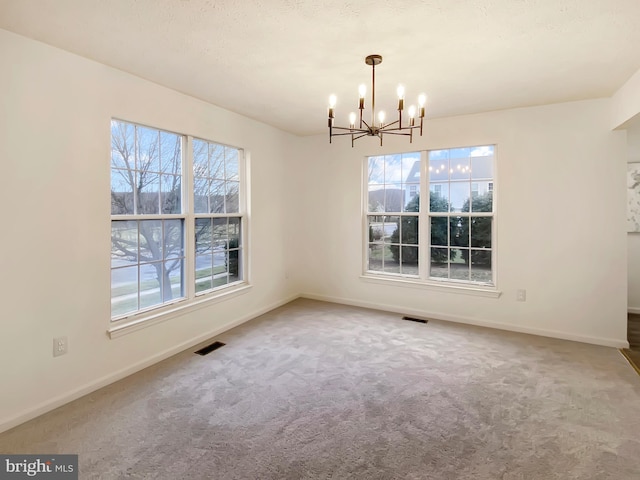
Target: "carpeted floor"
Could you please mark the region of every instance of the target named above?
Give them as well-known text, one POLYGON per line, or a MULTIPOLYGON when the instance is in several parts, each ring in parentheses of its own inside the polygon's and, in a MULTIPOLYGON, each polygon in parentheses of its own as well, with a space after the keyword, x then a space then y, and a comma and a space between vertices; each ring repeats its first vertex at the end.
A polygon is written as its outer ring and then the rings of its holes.
POLYGON ((640 378, 616 349, 434 321, 424 324, 401 320, 398 315, 300 299, 216 338, 227 345, 205 356, 194 355, 197 347, 0 435, 0 453, 79 453, 80 478, 235 479, 373 479, 630 480, 640 478, 640 378))

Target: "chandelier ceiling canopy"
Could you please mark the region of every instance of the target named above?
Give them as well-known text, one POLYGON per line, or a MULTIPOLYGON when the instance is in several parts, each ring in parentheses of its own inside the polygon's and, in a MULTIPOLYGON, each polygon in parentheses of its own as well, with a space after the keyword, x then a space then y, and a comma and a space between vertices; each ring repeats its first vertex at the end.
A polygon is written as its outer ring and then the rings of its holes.
POLYGON ((369 123, 363 118, 365 105, 366 86, 362 83, 359 87, 359 115, 352 111, 349 116, 349 127, 342 127, 334 125, 335 116, 336 96, 332 94, 329 98, 328 120, 329 138, 331 144, 333 136, 350 136, 353 148, 355 140, 367 136, 374 136, 379 138, 382 147, 384 134, 408 136, 411 144, 414 130, 418 129, 421 136, 423 131, 423 122, 425 111, 426 95, 421 93, 418 97, 418 107, 411 105, 408 109, 408 123, 403 124, 403 117, 405 94, 404 85, 399 85, 397 89, 398 102, 397 107, 398 115, 397 120, 385 124, 385 112, 381 110, 376 112, 375 101, 375 67, 382 62, 382 55, 370 55, 365 58, 365 64, 372 66, 371 109, 371 118, 369 123), (416 115, 420 120, 419 125, 416 125, 416 115))

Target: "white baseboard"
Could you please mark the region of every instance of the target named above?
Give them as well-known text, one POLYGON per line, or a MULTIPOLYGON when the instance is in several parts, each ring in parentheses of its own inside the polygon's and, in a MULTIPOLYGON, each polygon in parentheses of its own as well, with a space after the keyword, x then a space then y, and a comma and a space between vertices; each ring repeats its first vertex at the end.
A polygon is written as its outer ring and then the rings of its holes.
POLYGON ((628 313, 633 314, 640 314, 640 307, 628 307, 628 313))
POLYGON ((10 429, 99 389, 124 378, 183 351, 244 323, 290 302, 296 299, 299 295, 293 295, 237 319, 156 354, 135 364, 100 378, 64 394, 45 401, 18 414, 0 421, 0 433, 10 429))
POLYGON ((447 321, 522 333, 573 341, 616 348, 629 348, 629 343, 625 340, 614 339, 572 334, 564 332, 527 327, 521 327, 509 324, 480 320, 472 318, 443 313, 400 307, 396 305, 389 305, 380 303, 368 302, 338 297, 305 293, 300 297, 311 299, 378 310, 405 315, 410 315, 430 319, 447 321))

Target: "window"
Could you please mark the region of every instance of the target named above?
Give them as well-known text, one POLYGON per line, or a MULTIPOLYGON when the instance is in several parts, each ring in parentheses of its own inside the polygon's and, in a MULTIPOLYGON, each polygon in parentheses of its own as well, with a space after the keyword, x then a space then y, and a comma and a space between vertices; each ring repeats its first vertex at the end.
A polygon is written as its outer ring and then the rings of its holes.
POLYGON ((242 246, 240 206, 239 197, 240 192, 239 171, 240 150, 201 140, 193 140, 194 176, 195 242, 196 251, 195 264, 195 288, 196 292, 206 291, 242 280, 241 255, 242 246))
POLYGON ((493 146, 428 151, 429 166, 428 171, 430 191, 429 208, 429 277, 433 279, 444 279, 486 284, 493 284, 492 264, 493 196, 489 184, 493 176, 493 146))
POLYGON ((367 158, 367 207, 366 216, 368 229, 366 271, 370 274, 385 274, 411 278, 428 282, 460 282, 468 284, 493 285, 493 233, 494 229, 493 180, 494 146, 481 146, 372 157, 367 158), (429 204, 420 203, 420 192, 429 192, 429 204))
POLYGON ((241 190, 242 150, 195 139, 190 137, 113 119, 111 123, 111 318, 116 320, 178 302, 194 298, 197 292, 209 292, 241 282, 243 278, 242 229, 244 220, 241 190), (192 239, 187 241, 187 232, 194 232, 192 239))
POLYGON ((368 163, 368 200, 367 221, 369 235, 368 244, 368 270, 396 274, 418 276, 418 233, 419 211, 419 178, 421 161, 419 152, 405 154, 371 157, 368 163), (412 195, 412 189, 416 194, 412 195))

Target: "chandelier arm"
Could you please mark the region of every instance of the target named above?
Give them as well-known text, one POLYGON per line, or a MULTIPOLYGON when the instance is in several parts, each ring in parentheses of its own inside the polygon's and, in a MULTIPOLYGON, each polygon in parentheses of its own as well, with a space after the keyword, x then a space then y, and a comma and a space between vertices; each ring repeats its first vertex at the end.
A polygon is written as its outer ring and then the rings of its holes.
MULTIPOLYGON (((365 129, 351 128, 341 127, 335 126, 334 125, 333 130, 342 130, 347 131, 351 133, 365 133, 369 132, 369 129, 365 129)), ((338 134, 334 134, 332 135, 336 135, 338 134)))
MULTIPOLYGON (((333 136, 340 136, 351 135, 359 133, 363 134, 360 136, 364 136, 368 135, 368 131, 356 130, 352 131, 348 131, 343 133, 333 133, 332 137, 333 136)), ((347 130, 349 129, 344 129, 347 130)))
POLYGON ((410 132, 406 132, 403 128, 403 131, 395 130, 387 130, 389 131, 382 130, 379 132, 381 136, 382 135, 386 134, 393 135, 397 135, 410 136, 411 134, 410 132))
POLYGON ((384 132, 401 131, 409 131, 415 129, 419 129, 420 127, 419 125, 411 126, 405 126, 401 128, 398 127, 394 128, 386 128, 391 125, 393 124, 389 124, 384 128, 380 128, 380 131, 384 132))

